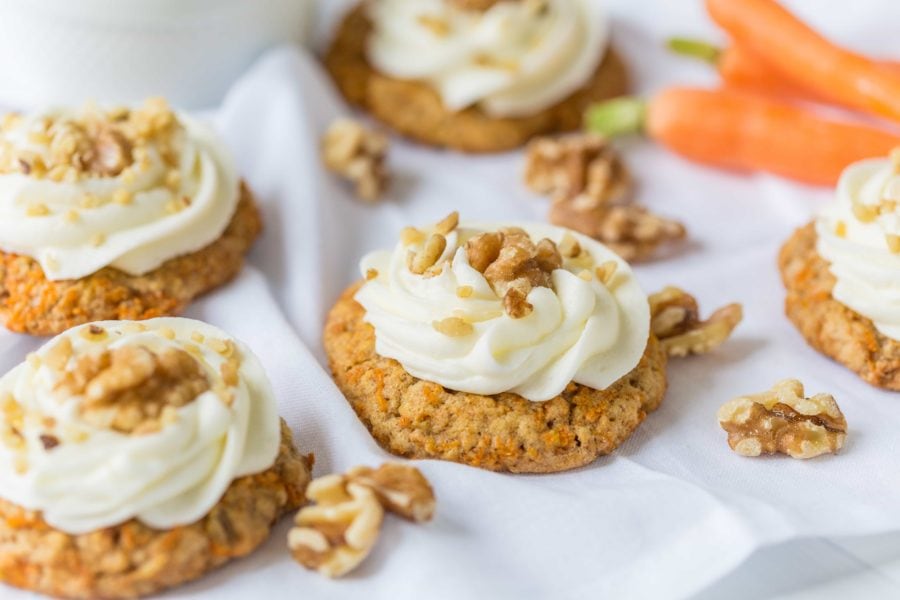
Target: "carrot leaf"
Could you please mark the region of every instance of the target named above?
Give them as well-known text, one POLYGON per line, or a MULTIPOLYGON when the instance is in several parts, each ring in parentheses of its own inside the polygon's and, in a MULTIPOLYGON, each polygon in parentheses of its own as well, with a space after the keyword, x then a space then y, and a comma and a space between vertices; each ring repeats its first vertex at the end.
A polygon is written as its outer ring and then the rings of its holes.
POLYGON ((596 104, 588 108, 585 117, 585 125, 588 131, 601 134, 608 137, 616 137, 629 134, 640 133, 643 129, 647 107, 646 101, 639 98, 626 96, 596 104))
POLYGON ((722 52, 721 48, 711 43, 697 39, 681 37, 674 37, 667 40, 666 45, 669 50, 677 54, 701 60, 709 63, 715 66, 719 62, 722 52))

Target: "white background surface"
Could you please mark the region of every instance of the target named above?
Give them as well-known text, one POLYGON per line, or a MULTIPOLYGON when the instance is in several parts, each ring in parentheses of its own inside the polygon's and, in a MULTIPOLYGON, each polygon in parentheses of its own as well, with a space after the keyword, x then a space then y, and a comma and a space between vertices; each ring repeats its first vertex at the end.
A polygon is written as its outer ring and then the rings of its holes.
MULTIPOLYGON (((638 278, 649 292, 673 282, 697 294, 706 312, 735 299, 744 303, 747 318, 731 342, 712 355, 672 363, 667 401, 616 454, 575 472, 546 476, 508 476, 443 462, 421 462, 439 497, 437 520, 424 527, 388 520, 374 554, 350 578, 333 583, 296 567, 286 555, 284 522, 262 551, 169 595, 182 598, 463 598, 684 598, 827 597, 850 585, 855 595, 900 596, 900 569, 890 563, 900 556, 900 526, 897 437, 900 414, 895 395, 874 390, 808 348, 783 316, 781 288, 774 263, 779 244, 829 198, 829 191, 795 186, 774 178, 723 174, 689 164, 645 142, 631 141, 621 147, 640 185, 639 199, 661 213, 674 215, 688 224, 692 241, 671 259, 637 268, 638 278), (718 405, 736 395, 765 389, 780 377, 802 378, 810 392, 827 391, 837 396, 851 427, 844 454, 805 462, 781 458, 749 460, 732 455, 714 418, 718 405)), ((287 49, 268 56, 237 85, 216 117, 264 208, 267 229, 241 279, 195 305, 188 313, 231 331, 258 352, 278 391, 282 412, 299 434, 300 448, 317 453, 316 474, 388 459, 363 429, 322 368, 320 336, 324 314, 342 289, 359 276, 355 265, 364 251, 392 245, 401 226, 432 221, 457 208, 466 219, 543 219, 548 204, 521 187, 521 154, 472 158, 397 143, 390 159, 398 180, 388 200, 374 208, 356 203, 339 183, 320 173, 316 140, 332 117, 343 111, 314 62, 287 49)), ((671 33, 716 36, 698 1, 620 0, 609 2, 615 21, 615 43, 628 61, 640 92, 649 92, 672 82, 713 82, 708 68, 668 56, 660 44, 671 33)), ((900 56, 900 43, 892 25, 900 21, 900 3, 871 1, 807 0, 789 3, 828 34, 872 53, 900 56)), ((0 368, 20 361, 36 341, 8 334, 0 339, 0 368)), ((344 2, 330 2, 322 23, 327 23, 344 2)), ((3 597, 25 597, 2 589, 3 597)))

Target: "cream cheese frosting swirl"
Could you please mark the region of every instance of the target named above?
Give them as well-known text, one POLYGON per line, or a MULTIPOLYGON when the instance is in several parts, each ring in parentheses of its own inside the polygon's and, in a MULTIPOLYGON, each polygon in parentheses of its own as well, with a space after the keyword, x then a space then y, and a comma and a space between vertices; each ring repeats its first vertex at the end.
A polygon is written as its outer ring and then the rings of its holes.
POLYGON ((392 77, 428 82, 438 93, 449 110, 458 111, 477 104, 489 115, 497 118, 530 116, 563 100, 585 84, 603 59, 609 39, 609 25, 601 0, 502 0, 484 11, 465 10, 446 0, 374 0, 369 6, 369 15, 374 27, 368 43, 368 59, 376 69, 392 77))
POLYGON ((900 171, 894 161, 886 159, 872 159, 859 162, 847 168, 839 181, 835 200, 821 212, 816 222, 818 253, 830 263, 830 269, 836 280, 832 293, 835 299, 856 312, 870 319, 881 333, 895 340, 900 340, 900 171))
POLYGON ((446 236, 446 247, 431 273, 415 274, 408 265, 408 254, 422 251, 424 242, 400 243, 391 251, 372 252, 362 260, 361 268, 368 280, 354 297, 366 309, 365 320, 375 328, 377 354, 397 360, 411 375, 458 391, 489 395, 510 391, 532 401, 546 401, 560 394, 572 381, 602 391, 635 368, 643 355, 648 341, 650 319, 648 301, 627 264, 606 247, 589 238, 558 227, 535 224, 520 225, 535 243, 544 238, 558 244, 575 239, 582 250, 576 258, 567 258, 549 274, 551 285, 532 288, 526 298, 533 309, 524 317, 514 319, 504 307, 504 301, 481 272, 470 263, 466 242, 481 233, 496 231, 503 226, 492 224, 463 224, 446 236), (447 319, 468 324, 458 335, 449 335, 438 326, 447 319), (605 284, 595 273, 596 265, 613 266, 614 274, 605 284))
MULTIPOLYGON (((49 525, 71 534, 85 533, 136 518, 152 528, 167 529, 193 522, 208 514, 235 478, 263 471, 274 464, 280 443, 280 428, 273 391, 260 364, 249 349, 220 330, 202 322, 180 318, 160 318, 141 322, 111 321, 79 326, 57 336, 0 380, 0 496, 26 509, 40 511, 49 525), (142 357, 172 353, 193 357, 194 379, 205 383, 196 397, 182 397, 180 407, 166 406, 154 426, 130 432, 97 421, 113 413, 85 412, 99 385, 121 392, 122 372, 96 375, 81 393, 71 393, 71 386, 82 378, 87 363, 109 365, 103 358, 124 350, 137 351, 142 357)), ((147 385, 158 384, 166 370, 155 373, 147 385)), ((143 403, 157 399, 137 393, 143 403)), ((140 369, 137 363, 128 366, 132 373, 140 369)))
POLYGON ((210 128, 188 116, 171 112, 162 102, 152 102, 137 110, 105 113, 97 109, 57 110, 27 116, 9 116, 0 132, 0 250, 35 258, 48 280, 79 279, 110 265, 131 275, 145 274, 172 258, 202 249, 221 235, 234 214, 239 198, 239 177, 225 144, 210 128))

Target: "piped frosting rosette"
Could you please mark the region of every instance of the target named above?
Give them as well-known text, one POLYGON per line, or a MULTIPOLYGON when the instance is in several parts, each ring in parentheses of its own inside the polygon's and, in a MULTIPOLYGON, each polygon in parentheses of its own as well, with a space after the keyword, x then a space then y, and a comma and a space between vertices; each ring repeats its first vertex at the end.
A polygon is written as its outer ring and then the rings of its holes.
POLYGON ((472 10, 450 0, 374 0, 368 4, 368 15, 374 26, 368 45, 368 60, 380 71, 392 77, 428 82, 438 93, 447 109, 454 111, 477 105, 493 118, 530 116, 565 99, 589 80, 603 59, 609 39, 609 22, 600 0, 500 0, 485 10, 472 10))
POLYGON ((545 225, 457 224, 453 214, 432 229, 406 229, 394 250, 372 252, 360 264, 367 281, 354 297, 366 310, 365 320, 374 327, 377 354, 397 360, 411 375, 459 391, 487 395, 510 391, 532 401, 546 401, 558 395, 573 381, 602 391, 635 368, 646 349, 649 333, 649 304, 627 264, 603 245, 566 229, 545 225))
POLYGON ((27 115, 7 114, 0 128, 0 250, 35 258, 48 280, 79 279, 110 265, 134 276, 151 271, 169 259, 201 249, 221 236, 235 212, 239 198, 239 177, 225 144, 209 127, 186 115, 173 112, 162 100, 150 100, 141 108, 102 110, 93 106, 78 110, 62 109, 27 115))
POLYGON ((880 332, 893 339, 900 340, 900 156, 893 159, 875 159, 863 161, 848 167, 840 179, 834 201, 821 212, 816 222, 819 254, 830 263, 830 269, 836 280, 832 293, 836 300, 871 320, 880 332))
POLYGON ((206 515, 236 478, 263 471, 274 464, 280 444, 280 428, 273 391, 261 365, 247 347, 213 326, 185 318, 161 318, 140 322, 118 321, 100 322, 76 327, 54 338, 0 380, 0 497, 27 509, 41 512, 47 524, 71 534, 85 533, 135 519, 159 530, 192 523, 206 515))

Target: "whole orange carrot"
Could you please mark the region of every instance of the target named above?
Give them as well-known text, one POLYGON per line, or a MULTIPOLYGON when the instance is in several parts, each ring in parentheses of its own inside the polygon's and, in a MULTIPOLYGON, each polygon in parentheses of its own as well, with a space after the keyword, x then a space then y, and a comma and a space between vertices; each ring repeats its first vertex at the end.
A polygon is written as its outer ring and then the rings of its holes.
POLYGON ((806 99, 815 99, 813 94, 792 83, 785 77, 762 60, 751 51, 734 43, 723 48, 703 40, 680 37, 674 37, 668 40, 667 45, 673 52, 707 62, 716 68, 724 84, 735 88, 749 90, 765 94, 806 99))
POLYGON ((706 0, 707 9, 712 18, 730 34, 738 44, 750 50, 796 85, 834 103, 872 114, 900 121, 900 74, 884 68, 877 62, 833 44, 810 28, 774 0, 706 0))
MULTIPOLYGON (((702 40, 679 37, 674 37, 667 41, 668 47, 676 53, 702 60, 711 64, 716 68, 724 84, 735 88, 749 90, 760 93, 806 100, 817 101, 827 100, 817 94, 796 84, 749 49, 741 45, 733 43, 723 48, 702 40)), ((877 64, 884 69, 893 70, 895 74, 900 74, 900 63, 892 61, 878 61, 877 64)))
POLYGON ((861 159, 886 155, 900 144, 900 138, 872 126, 826 118, 786 102, 761 95, 730 89, 713 90, 675 87, 664 91, 645 103, 632 99, 619 99, 592 107, 587 114, 587 125, 590 130, 611 135, 642 129, 653 139, 689 159, 712 166, 745 171, 766 171, 810 184, 834 185, 845 167, 861 159))

